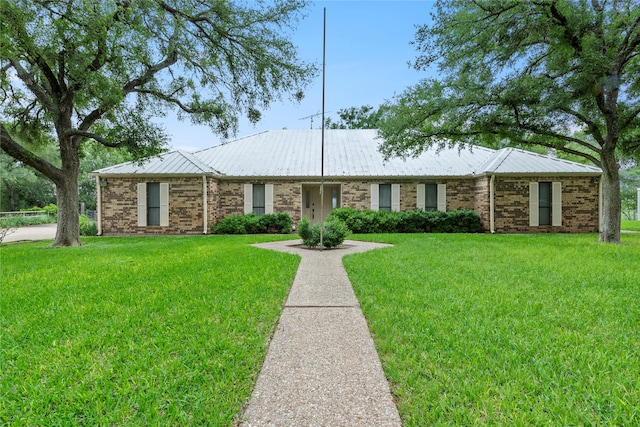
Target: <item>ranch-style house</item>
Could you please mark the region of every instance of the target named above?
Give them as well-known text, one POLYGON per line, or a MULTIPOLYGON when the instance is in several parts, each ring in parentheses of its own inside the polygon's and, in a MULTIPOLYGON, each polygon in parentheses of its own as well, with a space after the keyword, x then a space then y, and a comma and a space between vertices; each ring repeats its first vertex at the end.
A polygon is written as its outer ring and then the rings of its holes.
POLYGON ((405 211, 418 209, 447 211, 457 209, 473 209, 479 214, 485 231, 497 233, 570 233, 597 232, 599 228, 601 196, 599 168, 512 148, 494 150, 482 147, 431 149, 416 157, 384 159, 378 148, 381 141, 376 130, 324 130, 324 157, 322 151, 322 130, 273 130, 238 139, 195 152, 173 151, 138 162, 130 162, 94 171, 97 190, 97 224, 100 235, 143 234, 209 234, 210 225, 229 215, 253 212, 257 214, 288 212, 296 224, 304 216, 314 221, 324 220, 332 208, 349 207, 360 209, 405 211), (324 181, 324 202, 321 210, 320 185, 324 181))

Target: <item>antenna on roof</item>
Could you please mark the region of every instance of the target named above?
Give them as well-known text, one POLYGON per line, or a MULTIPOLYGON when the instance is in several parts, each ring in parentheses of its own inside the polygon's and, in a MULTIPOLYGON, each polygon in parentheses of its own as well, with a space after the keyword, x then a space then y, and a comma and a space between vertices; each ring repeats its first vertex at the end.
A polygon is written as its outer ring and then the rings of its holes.
MULTIPOLYGON (((318 112, 318 113, 300 118, 297 120, 301 120, 310 119, 310 129, 313 129, 313 123, 314 117, 322 116, 323 114, 322 112, 318 112)), ((326 112, 329 113, 331 112, 326 112)))

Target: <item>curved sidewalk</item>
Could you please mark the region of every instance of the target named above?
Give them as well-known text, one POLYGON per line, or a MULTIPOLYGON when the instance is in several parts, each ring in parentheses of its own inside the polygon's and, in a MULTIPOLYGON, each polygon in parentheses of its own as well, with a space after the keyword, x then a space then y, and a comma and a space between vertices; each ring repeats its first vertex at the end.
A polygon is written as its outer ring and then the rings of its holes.
POLYGON ((340 248, 321 251, 303 248, 298 241, 284 241, 254 245, 261 248, 282 251, 300 255, 302 259, 269 349, 250 402, 242 418, 242 426, 401 426, 400 420, 367 325, 342 263, 342 257, 347 254, 391 246, 375 243, 348 241, 340 248))

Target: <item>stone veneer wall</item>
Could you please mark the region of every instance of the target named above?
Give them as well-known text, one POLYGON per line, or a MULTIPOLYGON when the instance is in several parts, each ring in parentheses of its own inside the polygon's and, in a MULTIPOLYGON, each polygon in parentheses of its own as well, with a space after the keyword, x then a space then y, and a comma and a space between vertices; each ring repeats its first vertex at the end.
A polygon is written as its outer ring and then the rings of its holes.
POLYGON ((176 177, 120 178, 107 178, 107 186, 101 188, 102 218, 102 228, 103 234, 203 234, 203 184, 201 175, 196 177, 176 177), (152 226, 139 227, 137 211, 137 185, 141 182, 158 182, 169 183, 169 227, 152 226))
POLYGON ((574 233, 597 232, 599 228, 599 213, 598 209, 599 197, 599 185, 591 182, 592 177, 548 177, 507 177, 495 176, 495 231, 499 233, 574 233), (529 182, 562 182, 562 226, 544 226, 530 227, 529 222, 529 182))

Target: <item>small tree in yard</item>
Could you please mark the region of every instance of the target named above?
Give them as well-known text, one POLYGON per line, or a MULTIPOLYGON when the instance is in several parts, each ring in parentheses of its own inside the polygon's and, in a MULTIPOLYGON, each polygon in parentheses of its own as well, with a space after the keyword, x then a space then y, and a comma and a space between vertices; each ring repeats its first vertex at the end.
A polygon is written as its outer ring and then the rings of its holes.
POLYGON ((414 65, 418 70, 428 70, 437 63, 440 73, 438 78, 425 80, 396 98, 380 124, 385 156, 415 154, 432 145, 478 144, 492 146, 543 147, 579 156, 602 168, 603 218, 600 241, 620 242, 621 199, 619 171, 621 158, 640 158, 640 3, 634 0, 606 1, 548 0, 532 1, 510 0, 440 0, 432 23, 418 29, 416 39, 419 55, 414 65))
POLYGON ((82 145, 89 141, 123 149, 136 158, 160 152, 166 146, 167 136, 151 119, 176 108, 180 118, 189 117, 193 123, 210 125, 213 131, 226 137, 236 132, 238 115, 246 114, 253 123, 260 119, 260 110, 287 93, 298 100, 303 96, 301 91, 315 72, 315 67, 300 62, 287 32, 301 16, 307 0, 275 0, 271 2, 254 2, 183 0, 107 0, 95 1, 73 0, 0 0, 0 148, 7 154, 38 171, 55 183, 59 213, 55 246, 79 245, 78 180, 82 145), (60 162, 58 167, 37 154, 34 146, 50 137, 55 139, 60 162))

